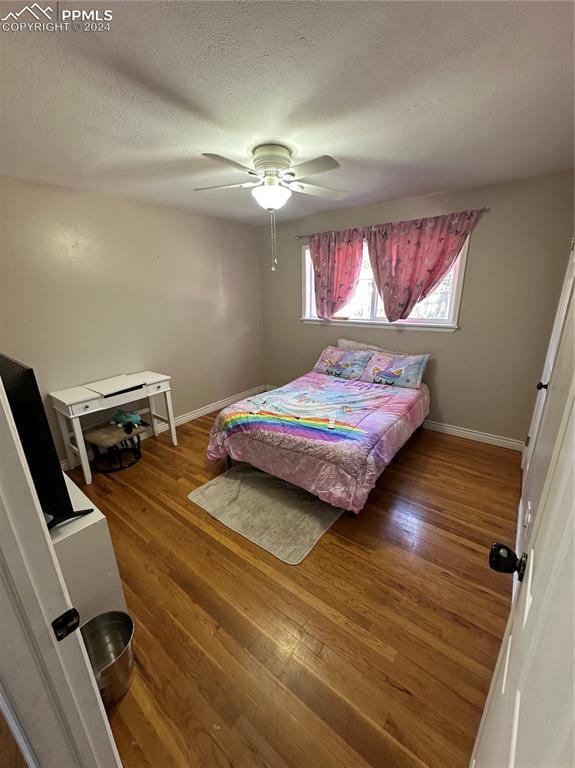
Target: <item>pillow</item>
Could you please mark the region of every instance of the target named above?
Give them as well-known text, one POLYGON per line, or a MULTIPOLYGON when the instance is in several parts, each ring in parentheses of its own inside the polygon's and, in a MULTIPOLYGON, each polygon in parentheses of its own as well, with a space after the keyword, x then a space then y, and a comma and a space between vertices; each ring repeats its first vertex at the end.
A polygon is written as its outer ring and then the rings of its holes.
POLYGON ((374 352, 378 351, 387 353, 393 355, 403 355, 403 352, 395 350, 389 350, 373 344, 353 341, 354 340, 342 339, 337 339, 337 348, 350 351, 363 350, 370 350, 374 352))
POLYGON ((341 338, 337 340, 337 348, 350 351, 353 350, 370 350, 373 352, 383 352, 393 356, 407 356, 410 354, 405 352, 396 350, 390 350, 373 344, 365 343, 341 338))
POLYGON ((373 353, 373 350, 367 350, 351 351, 338 349, 332 346, 328 346, 323 351, 314 367, 313 371, 351 380, 358 380, 362 374, 373 353))
POLYGON ((383 352, 375 352, 367 364, 361 376, 360 381, 386 385, 392 385, 407 388, 419 388, 425 367, 429 358, 429 354, 415 355, 400 355, 383 352))
POLYGON ((337 340, 337 348, 347 350, 357 350, 364 349, 362 350, 383 351, 389 351, 382 348, 374 344, 364 343, 346 339, 341 338, 337 340))

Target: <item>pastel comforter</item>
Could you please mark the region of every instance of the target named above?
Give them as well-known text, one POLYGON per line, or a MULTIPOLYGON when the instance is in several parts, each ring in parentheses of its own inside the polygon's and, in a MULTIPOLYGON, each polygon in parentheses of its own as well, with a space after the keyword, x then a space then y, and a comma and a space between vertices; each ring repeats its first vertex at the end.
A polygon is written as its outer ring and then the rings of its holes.
POLYGON ((262 470, 306 489, 332 505, 356 512, 362 509, 380 474, 411 435, 423 422, 429 411, 429 392, 425 384, 419 389, 400 388, 340 379, 329 375, 311 372, 278 389, 251 397, 222 410, 212 428, 207 455, 209 460, 216 461, 228 455, 235 460, 246 462, 262 470))

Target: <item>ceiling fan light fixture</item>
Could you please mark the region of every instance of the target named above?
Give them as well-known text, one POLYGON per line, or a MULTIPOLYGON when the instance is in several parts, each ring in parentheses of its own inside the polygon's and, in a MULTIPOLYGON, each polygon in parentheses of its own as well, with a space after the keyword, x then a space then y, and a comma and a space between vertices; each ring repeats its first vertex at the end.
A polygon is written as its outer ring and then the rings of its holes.
POLYGON ((278 178, 269 176, 264 179, 264 184, 253 188, 251 192, 258 204, 263 208, 267 210, 276 210, 282 207, 292 195, 291 190, 284 186, 280 186, 278 178))

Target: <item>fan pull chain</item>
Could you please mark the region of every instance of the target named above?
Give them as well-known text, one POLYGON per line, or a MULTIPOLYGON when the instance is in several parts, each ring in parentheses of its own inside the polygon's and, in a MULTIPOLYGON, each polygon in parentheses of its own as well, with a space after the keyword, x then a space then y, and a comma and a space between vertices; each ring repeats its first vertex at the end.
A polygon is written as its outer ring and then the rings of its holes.
POLYGON ((272 262, 271 271, 275 273, 277 266, 278 262, 277 257, 277 245, 276 226, 275 209, 269 209, 270 215, 271 241, 271 248, 272 262))

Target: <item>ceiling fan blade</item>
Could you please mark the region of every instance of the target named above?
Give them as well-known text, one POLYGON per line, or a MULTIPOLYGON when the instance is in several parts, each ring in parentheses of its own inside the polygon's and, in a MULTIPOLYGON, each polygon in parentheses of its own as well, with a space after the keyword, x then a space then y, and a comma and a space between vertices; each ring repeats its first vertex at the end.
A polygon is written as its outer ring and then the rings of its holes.
POLYGON ((340 167, 339 163, 331 156, 324 155, 297 165, 290 167, 288 171, 289 174, 295 173, 295 176, 300 177, 300 178, 335 169, 340 167))
POLYGON ((203 156, 232 167, 236 169, 241 171, 246 172, 251 175, 258 176, 256 171, 233 160, 225 157, 218 154, 210 153, 202 153, 203 156))
POLYGON ((248 188, 260 186, 262 182, 258 181, 256 182, 248 182, 233 184, 218 185, 210 186, 200 188, 196 188, 192 191, 202 191, 218 189, 248 188))
POLYGON ((296 181, 284 184, 293 192, 300 193, 333 200, 340 200, 345 198, 347 193, 342 191, 318 185, 317 185, 296 181))

